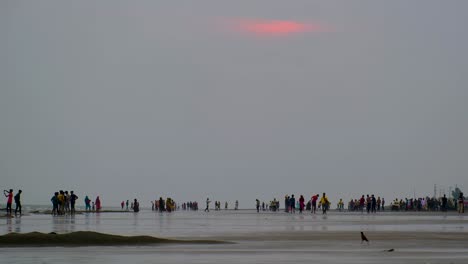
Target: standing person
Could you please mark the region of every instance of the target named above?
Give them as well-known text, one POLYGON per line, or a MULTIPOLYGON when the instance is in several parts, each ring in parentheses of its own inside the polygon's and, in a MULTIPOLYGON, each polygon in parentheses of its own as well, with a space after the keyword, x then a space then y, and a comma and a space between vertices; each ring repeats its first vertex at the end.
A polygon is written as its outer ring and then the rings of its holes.
POLYGON ((100 198, 98 195, 95 201, 96 211, 99 212, 101 208, 101 203, 100 198))
POLYGON ((205 212, 209 212, 209 205, 211 201, 210 201, 208 197, 206 200, 206 207, 205 212))
POLYGON ((344 203, 341 197, 337 205, 339 211, 341 212, 342 211, 344 207, 344 203))
POLYGON ((304 195, 300 195, 299 202, 299 209, 300 213, 302 213, 304 209, 305 201, 304 197, 302 196, 304 195))
POLYGON ((62 215, 64 214, 65 206, 65 199, 64 192, 65 191, 61 190, 60 189, 58 197, 59 203, 59 214, 62 215))
POLYGON ((135 197, 133 204, 133 208, 134 212, 139 212, 139 203, 135 197))
POLYGON ((58 197, 59 193, 57 192, 55 192, 53 198, 52 196, 51 201, 53 205, 52 215, 55 216, 59 214, 59 204, 58 197))
POLYGON ((126 200, 126 211, 129 211, 129 200, 126 200))
POLYGON ((85 211, 91 211, 91 201, 87 195, 84 200, 85 204, 85 211))
POLYGON ((381 205, 381 200, 380 195, 377 199, 377 211, 380 211, 381 205))
POLYGON ((320 201, 320 202, 322 209, 322 213, 325 214, 328 209, 330 203, 327 197, 326 198, 326 193, 323 193, 323 195, 320 201))
POLYGON ((13 193, 13 189, 8 190, 10 191, 4 190, 4 196, 7 197, 7 206, 6 208, 7 214, 12 215, 12 209, 13 193))
POLYGON ((367 194, 366 201, 366 207, 367 213, 370 213, 371 205, 371 199, 369 195, 370 194, 367 194))
POLYGON ((382 211, 386 210, 385 209, 385 200, 386 199, 382 198, 382 211))
POLYGON ((159 206, 158 204, 159 208, 160 213, 161 212, 165 211, 165 207, 163 198, 161 196, 159 200, 159 206))
POLYGON ((228 210, 228 202, 226 200, 225 205, 225 210, 228 210))
POLYGON ((363 194, 359 201, 359 208, 361 211, 363 213, 365 205, 365 199, 363 194))
POLYGON ((464 213, 464 200, 463 193, 461 193, 459 194, 458 203, 458 213, 464 213))
POLYGON ((75 194, 74 195, 74 191, 71 191, 70 196, 70 208, 71 206, 70 210, 71 214, 75 214, 75 205, 76 201, 79 197, 75 194))
POLYGON ((65 206, 64 208, 65 212, 69 212, 68 213, 71 211, 70 208, 70 196, 67 190, 66 192, 65 190, 64 195, 64 202, 65 206))
POLYGON ((319 197, 319 194, 315 194, 317 195, 312 196, 312 213, 316 214, 314 213, 316 213, 317 205, 317 201, 319 197))
POLYGON ((260 206, 260 202, 257 198, 256 201, 256 205, 257 213, 259 213, 260 206))
POLYGON ((235 202, 235 210, 238 210, 238 207, 239 203, 237 199, 235 202))
POLYGON ((289 212, 289 210, 290 204, 289 206, 290 200, 290 198, 287 194, 285 197, 285 212, 289 212))
POLYGON ((448 200, 445 194, 444 195, 442 198, 442 211, 445 211, 443 212, 447 211, 447 204, 448 200))
POLYGON ((294 194, 293 193, 289 201, 289 202, 291 213, 295 213, 296 201, 295 196, 294 198, 294 194))
POLYGON ((371 211, 372 213, 376 213, 376 206, 377 202, 375 197, 373 193, 371 196, 371 211))
POLYGON ((15 216, 17 215, 18 209, 21 217, 22 213, 21 208, 22 210, 21 201, 21 196, 22 190, 19 190, 17 194, 14 197, 15 202, 16 206, 15 211, 15 216))
POLYGON ((123 200, 121 203, 121 209, 123 212, 125 204, 125 203, 123 200))

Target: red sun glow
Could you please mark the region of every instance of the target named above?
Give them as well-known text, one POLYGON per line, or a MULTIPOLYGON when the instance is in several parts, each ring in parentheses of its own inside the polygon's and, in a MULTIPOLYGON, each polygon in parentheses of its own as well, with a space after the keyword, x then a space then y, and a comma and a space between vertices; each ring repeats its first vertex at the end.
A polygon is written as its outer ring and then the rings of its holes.
POLYGON ((328 31, 325 27, 316 23, 307 23, 289 20, 264 20, 241 19, 234 21, 234 28, 239 31, 251 33, 259 35, 284 35, 296 33, 311 32, 323 32, 328 31))

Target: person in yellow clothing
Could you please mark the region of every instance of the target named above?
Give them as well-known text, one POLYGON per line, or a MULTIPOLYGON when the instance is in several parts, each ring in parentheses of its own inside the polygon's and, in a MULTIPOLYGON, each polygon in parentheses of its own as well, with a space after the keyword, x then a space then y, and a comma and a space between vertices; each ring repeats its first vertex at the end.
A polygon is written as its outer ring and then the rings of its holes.
POLYGON ((341 212, 344 208, 344 203, 342 199, 340 199, 337 205, 338 210, 341 212))
POLYGON ((322 209, 322 213, 325 214, 326 214, 326 210, 327 211, 330 204, 330 202, 326 196, 326 195, 324 192, 323 195, 320 201, 320 204, 322 209))
POLYGON ((59 194, 57 198, 58 198, 59 209, 59 213, 57 214, 61 215, 64 214, 65 203, 65 199, 64 192, 63 190, 60 190, 59 194))

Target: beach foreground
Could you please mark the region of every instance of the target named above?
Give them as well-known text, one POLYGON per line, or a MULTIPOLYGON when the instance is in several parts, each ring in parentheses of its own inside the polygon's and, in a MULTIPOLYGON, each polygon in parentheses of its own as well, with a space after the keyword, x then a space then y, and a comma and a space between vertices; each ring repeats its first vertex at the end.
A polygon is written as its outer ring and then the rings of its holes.
MULTIPOLYGON (((201 212, 177 212, 170 214, 162 214, 149 211, 143 211, 137 214, 118 213, 86 214, 73 216, 55 217, 48 215, 33 215, 4 220, 0 222, 0 234, 40 232, 46 235, 51 232, 59 234, 50 236, 70 236, 79 239, 78 235, 102 233, 102 237, 152 237, 149 244, 101 243, 97 239, 94 243, 84 244, 60 245, 54 244, 38 246, 24 243, 20 247, 13 245, 3 245, 1 263, 186 263, 442 263, 468 263, 468 222, 464 215, 432 213, 411 214, 399 213, 382 213, 374 215, 332 212, 327 216, 306 214, 302 215, 293 215, 282 212, 274 213, 267 212, 258 214, 252 211, 235 212, 231 211, 201 212), (172 240, 177 241, 223 241, 232 243, 165 243, 172 240), (360 236, 362 230, 369 239, 370 243, 361 243, 360 236)), ((23 235, 7 235, 6 238, 23 235)))

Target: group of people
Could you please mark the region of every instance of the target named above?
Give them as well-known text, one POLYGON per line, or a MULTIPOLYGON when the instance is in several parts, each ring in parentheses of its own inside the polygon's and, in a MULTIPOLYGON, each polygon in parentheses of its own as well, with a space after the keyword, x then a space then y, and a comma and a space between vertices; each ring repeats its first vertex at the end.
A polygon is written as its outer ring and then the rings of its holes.
POLYGON ((365 209, 368 213, 375 213, 378 211, 385 210, 385 200, 384 198, 380 198, 380 196, 376 198, 374 194, 369 195, 369 194, 365 195, 367 196, 363 195, 358 199, 351 199, 348 203, 348 211, 359 211, 364 212, 365 209))
POLYGON ((161 196, 158 200, 151 201, 152 205, 152 210, 154 211, 165 212, 169 212, 169 213, 174 211, 177 209, 177 205, 175 201, 172 198, 168 197, 164 200, 161 196))
POLYGON ((16 207, 15 210, 15 216, 17 216, 19 211, 20 216, 22 215, 22 211, 21 198, 22 190, 18 190, 18 193, 15 195, 14 196, 13 189, 8 190, 4 190, 4 195, 7 199, 6 211, 9 216, 12 216, 12 205, 13 199, 14 199, 16 207))
MULTIPOLYGON (((65 215, 69 214, 72 215, 76 213, 75 205, 79 197, 72 191, 69 192, 61 190, 54 193, 51 199, 52 204, 53 208, 52 211, 52 215, 56 216, 61 215, 65 215)), ((85 207, 85 211, 88 212, 94 211, 99 212, 101 209, 101 201, 99 196, 97 196, 94 202, 86 195, 84 199, 85 207)))
POLYGON ((262 202, 260 206, 260 202, 257 198, 256 200, 256 204, 257 212, 259 212, 261 208, 262 211, 277 211, 279 208, 279 201, 275 200, 277 199, 275 197, 273 200, 268 203, 262 202))
POLYGON ((194 201, 189 201, 191 202, 186 202, 182 204, 182 208, 183 210, 187 210, 198 211, 198 202, 194 201))
MULTIPOLYGON (((209 212, 209 209, 211 201, 208 197, 206 200, 206 207, 204 211, 207 212, 209 212)), ((216 211, 221 210, 221 202, 219 201, 215 201, 215 209, 216 211)), ((234 210, 238 210, 239 203, 238 200, 236 200, 234 210)), ((228 210, 228 203, 226 200, 225 205, 225 210, 228 210)), ((197 209, 198 211, 198 208, 197 209)))
MULTIPOLYGON (((303 195, 300 195, 299 199, 296 201, 294 194, 285 196, 285 212, 291 213, 295 213, 297 208, 299 210, 299 214, 306 210, 312 211, 310 212, 316 214, 317 208, 322 210, 322 214, 326 214, 330 207, 331 203, 324 192, 321 198, 319 194, 317 194, 312 196, 310 200, 307 201, 307 205, 305 202, 305 199, 303 195)), ((277 203, 278 209, 279 207, 279 203, 277 203)))
POLYGON ((78 197, 72 190, 70 193, 67 191, 60 190, 60 191, 54 193, 53 198, 52 196, 51 200, 53 207, 52 213, 54 216, 57 215, 74 214, 75 212, 75 207, 76 201, 78 197))

